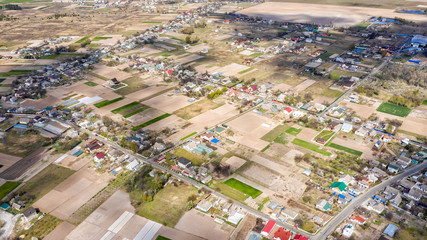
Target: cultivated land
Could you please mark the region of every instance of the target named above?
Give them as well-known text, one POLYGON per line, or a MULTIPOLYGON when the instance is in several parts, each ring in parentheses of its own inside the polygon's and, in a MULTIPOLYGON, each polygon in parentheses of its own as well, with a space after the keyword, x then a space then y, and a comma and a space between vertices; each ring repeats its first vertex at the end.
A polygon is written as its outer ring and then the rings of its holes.
POLYGON ((224 182, 227 185, 248 195, 254 199, 260 195, 262 194, 262 192, 246 184, 241 182, 238 180, 232 178, 224 182))
POLYGON ((7 169, 1 173, 0 172, 0 177, 4 179, 11 180, 17 179, 21 176, 30 168, 37 163, 43 159, 46 154, 47 150, 47 148, 40 148, 35 151, 29 155, 23 158, 15 163, 7 169))
POLYGON ((301 22, 306 23, 313 23, 322 25, 333 24, 336 26, 353 26, 372 16, 381 16, 391 18, 399 17, 410 20, 423 21, 427 21, 423 15, 398 13, 391 9, 385 9, 361 7, 327 5, 298 3, 267 2, 240 11, 237 13, 253 16, 263 17, 263 18, 297 23, 301 22))
POLYGON ((383 102, 377 109, 377 111, 387 113, 393 115, 402 117, 406 117, 411 111, 411 109, 406 107, 401 106, 394 104, 386 102, 383 102))

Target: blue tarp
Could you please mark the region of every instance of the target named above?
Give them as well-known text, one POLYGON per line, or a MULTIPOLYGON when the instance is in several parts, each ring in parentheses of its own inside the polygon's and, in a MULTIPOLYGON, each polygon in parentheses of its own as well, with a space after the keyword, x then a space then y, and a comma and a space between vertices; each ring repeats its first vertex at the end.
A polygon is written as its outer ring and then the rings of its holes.
POLYGON ((74 154, 73 155, 77 157, 78 157, 84 152, 80 150, 78 151, 74 154))
POLYGON ((27 125, 17 124, 16 125, 15 123, 14 128, 21 129, 26 129, 29 127, 27 125))
POLYGON ((219 140, 215 138, 211 140, 211 142, 216 144, 217 142, 218 144, 219 140))
POLYGON ((338 197, 343 199, 347 199, 345 198, 347 197, 341 194, 339 194, 338 197))

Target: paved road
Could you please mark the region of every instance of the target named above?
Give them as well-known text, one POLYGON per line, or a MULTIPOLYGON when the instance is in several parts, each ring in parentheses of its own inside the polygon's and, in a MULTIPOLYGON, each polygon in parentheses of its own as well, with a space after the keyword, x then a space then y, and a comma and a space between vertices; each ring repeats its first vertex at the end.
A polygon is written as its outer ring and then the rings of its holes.
POLYGON ((361 195, 356 198, 351 202, 337 215, 319 232, 313 237, 310 239, 322 240, 334 232, 334 231, 339 225, 344 220, 350 216, 352 212, 364 202, 370 198, 371 198, 381 190, 385 188, 385 187, 419 171, 426 167, 427 167, 427 161, 419 165, 416 165, 402 173, 387 180, 375 186, 370 189, 365 193, 361 195))

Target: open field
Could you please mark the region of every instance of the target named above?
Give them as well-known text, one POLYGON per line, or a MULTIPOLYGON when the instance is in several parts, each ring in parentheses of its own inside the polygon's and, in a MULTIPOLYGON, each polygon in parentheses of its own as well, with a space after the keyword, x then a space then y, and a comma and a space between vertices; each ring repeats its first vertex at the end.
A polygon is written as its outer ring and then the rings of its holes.
MULTIPOLYGON (((156 85, 148 87, 144 87, 143 89, 135 91, 126 95, 127 98, 132 99, 135 101, 139 101, 144 99, 148 99, 151 96, 156 96, 159 94, 163 93, 169 89, 170 91, 171 86, 163 85, 157 85, 156 83, 156 85)), ((129 86, 127 87, 116 91, 117 93, 122 90, 126 90, 129 86)), ((146 84, 145 82, 144 80, 144 84, 146 84)))
POLYGON ((220 106, 221 105, 207 98, 205 98, 203 99, 183 108, 180 109, 174 112, 174 114, 186 120, 188 120, 209 110, 212 109, 216 108, 220 106))
POLYGON ((406 107, 401 106, 394 104, 386 102, 383 102, 377 109, 377 111, 386 113, 397 116, 402 117, 406 117, 411 111, 411 109, 406 107))
POLYGON ((362 7, 342 6, 317 4, 295 3, 285 2, 267 2, 238 11, 237 13, 244 14, 251 16, 257 16, 272 20, 285 21, 299 23, 313 23, 322 25, 331 24, 331 23, 336 26, 353 26, 367 19, 372 16, 379 16, 391 18, 399 17, 410 20, 421 21, 426 21, 425 16, 414 14, 406 14, 395 12, 394 9, 386 9, 362 7))
MULTIPOLYGON (((55 217, 48 214, 44 215, 45 216, 33 224, 28 230, 24 230, 18 233, 19 236, 24 235, 31 237, 29 236, 39 239, 44 239, 44 237, 54 230, 61 222, 61 220, 55 217)), ((30 238, 25 238, 28 239, 32 239, 30 238)))
POLYGON ((138 215, 142 216, 170 227, 174 227, 185 212, 185 206, 186 206, 188 197, 192 195, 197 193, 194 187, 182 183, 177 186, 170 184, 166 186, 155 195, 153 201, 144 203, 137 210, 138 215))
POLYGON ((213 218, 208 215, 203 214, 196 210, 192 209, 184 214, 184 215, 179 221, 176 225, 177 229, 199 236, 205 239, 212 240, 225 240, 229 239, 230 230, 232 229, 230 226, 228 231, 224 230, 222 225, 215 222, 213 218))
POLYGON ((233 178, 231 178, 224 182, 224 184, 225 184, 248 195, 252 197, 254 199, 263 193, 259 190, 252 187, 233 178))
POLYGON ((165 114, 164 114, 160 116, 143 123, 132 128, 133 131, 135 131, 141 128, 143 128, 157 122, 170 116, 172 115, 167 113, 165 114))
POLYGON ((41 198, 58 185, 74 173, 75 171, 59 166, 51 164, 36 175, 23 185, 18 191, 19 194, 25 198, 26 196, 34 198, 27 204, 29 206, 41 198))
POLYGON ((230 170, 233 172, 235 171, 245 164, 247 161, 243 159, 236 156, 233 156, 229 158, 224 162, 230 166, 230 170))
POLYGON ((248 199, 249 196, 240 191, 229 186, 223 183, 218 183, 214 185, 214 187, 215 189, 223 194, 232 198, 238 201, 243 202, 247 199, 248 199))
MULTIPOLYGON (((360 6, 374 8, 386 8, 393 9, 397 7, 410 6, 417 6, 421 2, 425 2, 425 0, 404 0, 406 1, 396 0, 376 1, 374 2, 370 0, 360 0, 356 1, 352 0, 300 0, 297 2, 301 3, 314 4, 329 5, 352 6, 360 6)), ((273 0, 270 2, 283 2, 281 3, 295 2, 295 0, 273 0)))
POLYGON ((131 103, 124 105, 111 111, 112 113, 116 114, 129 109, 135 107, 139 105, 142 105, 138 102, 131 102, 131 103))
POLYGON ((0 145, 0 152, 10 155, 24 157, 30 154, 38 149, 44 145, 45 140, 40 134, 33 132, 27 132, 22 134, 12 130, 7 133, 6 137, 0 145))
POLYGON ((51 240, 64 239, 75 227, 75 226, 67 222, 63 222, 56 226, 55 229, 44 237, 43 240, 51 240))
POLYGON ((4 171, 11 166, 16 162, 20 160, 21 158, 22 157, 18 157, 2 153, 0 153, 0 165, 2 165, 1 169, 0 167, 0 172, 2 172, 4 171))
POLYGON ((224 105, 218 107, 218 103, 212 110, 212 108, 199 115, 194 117, 189 120, 190 122, 198 125, 203 127, 216 125, 238 114, 238 112, 234 106, 230 104, 222 104, 224 105))
POLYGON ((137 75, 124 80, 123 83, 126 83, 128 86, 125 87, 115 91, 116 93, 121 95, 124 96, 137 92, 148 87, 140 77, 140 76, 137 75))
POLYGON ((286 125, 278 125, 272 130, 260 138, 265 141, 270 142, 274 141, 279 135, 285 131, 289 127, 286 125))
POLYGON ((23 158, 14 164, 4 171, 0 173, 0 178, 2 178, 8 180, 14 180, 18 178, 24 174, 27 170, 33 166, 33 165, 42 160, 46 153, 47 149, 45 148, 39 148, 39 149, 35 151, 29 155, 23 158))
POLYGON ((179 148, 173 153, 177 156, 186 158, 191 161, 194 166, 201 166, 205 161, 205 159, 201 156, 194 153, 188 152, 187 150, 180 148, 179 148))
POLYGON ((92 72, 105 78, 108 80, 109 79, 115 78, 119 81, 124 81, 124 80, 129 78, 133 76, 129 73, 118 70, 112 67, 109 67, 105 65, 101 64, 95 64, 94 66, 94 70, 92 70, 92 72))
POLYGON ((149 106, 153 108, 156 108, 167 113, 172 113, 177 110, 192 104, 192 103, 188 101, 189 98, 185 96, 181 95, 177 95, 169 93, 165 93, 158 96, 152 98, 148 100, 141 102, 144 104, 149 106))
POLYGON ((40 199, 33 205, 42 211, 50 214, 63 220, 67 219, 74 212, 78 209, 90 199, 98 192, 106 186, 113 177, 108 173, 100 174, 94 169, 84 167, 69 177, 40 199))
POLYGON ((295 136, 299 134, 302 130, 302 129, 291 127, 287 129, 286 130, 285 132, 287 133, 295 136))
POLYGON ((319 146, 302 140, 297 138, 296 138, 291 142, 294 144, 308 149, 326 156, 330 156, 331 154, 332 153, 319 149, 319 146))
POLYGON ((358 156, 360 156, 364 153, 360 151, 359 151, 349 148, 333 143, 326 144, 328 145, 326 146, 331 147, 336 149, 341 150, 348 153, 358 156))
POLYGON ((14 182, 8 181, 4 183, 0 186, 0 200, 4 198, 6 196, 21 184, 21 182, 14 182))

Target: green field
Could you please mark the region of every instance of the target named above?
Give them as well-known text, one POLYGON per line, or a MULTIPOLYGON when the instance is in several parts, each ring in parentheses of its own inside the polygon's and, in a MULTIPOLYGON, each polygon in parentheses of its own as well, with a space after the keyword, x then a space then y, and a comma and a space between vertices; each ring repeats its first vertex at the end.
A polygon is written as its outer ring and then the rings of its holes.
POLYGON ((181 139, 181 141, 185 140, 195 135, 196 134, 198 133, 196 132, 194 132, 190 134, 181 139))
POLYGON ((160 235, 154 240, 171 240, 171 239, 164 237, 160 235))
POLYGON ((83 84, 85 84, 89 86, 97 86, 98 84, 94 82, 88 81, 83 84))
POLYGON ((86 36, 75 42, 76 43, 81 43, 87 40, 88 38, 89 40, 89 36, 86 36))
POLYGON ((249 56, 251 57, 256 57, 261 56, 264 54, 262 53, 254 53, 249 56))
POLYGON ((121 95, 124 96, 129 94, 143 89, 147 87, 148 87, 141 78, 137 75, 126 79, 122 81, 122 82, 127 84, 128 86, 117 90, 115 91, 116 93, 121 95))
POLYGON ((294 128, 295 127, 291 127, 287 129, 286 128, 285 132, 292 135, 296 136, 298 134, 302 131, 302 129, 294 128))
POLYGON ((266 134, 262 137, 260 138, 265 141, 270 142, 274 141, 281 133, 285 131, 288 127, 287 125, 278 125, 272 130, 266 134))
POLYGON ((144 21, 141 23, 152 24, 160 24, 163 22, 159 21, 144 21))
POLYGON ((202 156, 194 154, 194 153, 189 152, 186 150, 182 148, 178 148, 174 153, 177 157, 182 157, 186 158, 191 161, 194 166, 200 166, 204 163, 206 162, 204 158, 202 156))
POLYGON ((343 151, 357 156, 361 156, 363 153, 359 151, 349 148, 333 143, 330 143, 326 146, 330 147, 340 150, 342 150, 343 151))
POLYGON ((324 130, 318 134, 315 138, 315 140, 319 138, 323 138, 326 142, 333 136, 335 132, 333 131, 328 130, 324 130))
POLYGON ((39 59, 54 59, 58 57, 60 55, 56 55, 55 54, 51 55, 48 55, 39 57, 39 59))
POLYGON ((150 120, 146 122, 132 128, 133 131, 137 131, 138 129, 143 128, 154 123, 159 121, 172 115, 167 113, 165 114, 164 114, 160 116, 150 120))
POLYGON ((319 146, 305 141, 297 138, 296 138, 291 142, 294 144, 308 149, 326 156, 330 156, 331 154, 332 153, 319 149, 319 146))
POLYGON ((380 112, 388 113, 389 114, 402 117, 406 117, 411 111, 411 109, 406 107, 386 102, 383 102, 376 110, 380 112))
POLYGON ((14 182, 8 181, 1 185, 0 188, 0 200, 4 198, 6 196, 21 184, 21 182, 14 182))
POLYGON ((177 187, 172 184, 167 185, 155 195, 153 201, 149 202, 143 202, 137 210, 137 214, 141 216, 160 223, 166 226, 170 227, 174 227, 178 222, 180 218, 185 214, 186 208, 187 203, 190 196, 197 193, 196 189, 192 186, 187 185, 180 183, 177 187))
POLYGON ((116 102, 120 101, 124 99, 124 97, 120 97, 112 100, 105 100, 98 103, 94 104, 95 107, 100 108, 107 106, 116 102))
POLYGON ((95 77, 100 79, 106 81, 109 79, 105 77, 97 74, 93 72, 89 71, 86 73, 88 74, 95 77))
POLYGON ((124 114, 123 115, 124 118, 128 118, 139 113, 144 111, 150 108, 151 107, 143 105, 142 107, 128 113, 124 114))
POLYGON ((243 74, 248 72, 254 69, 252 68, 254 67, 251 67, 247 69, 242 71, 238 72, 238 74, 243 74))
POLYGON ((244 202, 249 196, 245 194, 240 191, 233 188, 223 183, 218 183, 214 185, 214 187, 215 189, 225 195, 228 196, 233 199, 242 202, 244 202))
POLYGON ((65 180, 75 172, 75 171, 67 168, 51 164, 36 175, 27 182, 17 191, 21 196, 21 198, 28 199, 27 207, 31 206, 32 204, 45 195, 59 184, 65 180))
POLYGON ((113 37, 95 37, 91 40, 93 41, 97 41, 110 39, 113 37))
POLYGON ((224 184, 225 184, 241 192, 250 196, 254 199, 263 193, 261 191, 250 186, 236 179, 232 178, 224 182, 224 184))
POLYGON ((112 113, 116 114, 126 110, 132 108, 136 106, 141 105, 139 102, 134 102, 130 103, 126 105, 122 106, 111 111, 112 113))
POLYGON ((0 76, 5 77, 19 75, 23 75, 28 74, 34 71, 32 70, 11 70, 11 71, 3 73, 0 73, 0 76))

